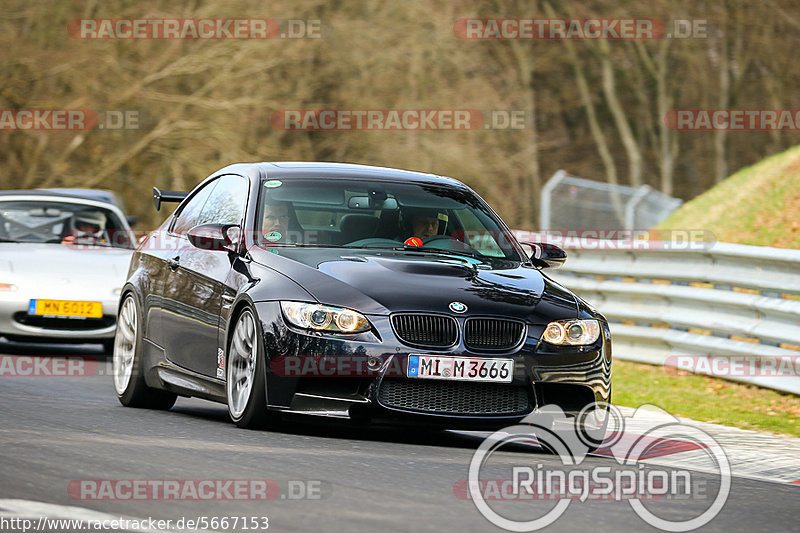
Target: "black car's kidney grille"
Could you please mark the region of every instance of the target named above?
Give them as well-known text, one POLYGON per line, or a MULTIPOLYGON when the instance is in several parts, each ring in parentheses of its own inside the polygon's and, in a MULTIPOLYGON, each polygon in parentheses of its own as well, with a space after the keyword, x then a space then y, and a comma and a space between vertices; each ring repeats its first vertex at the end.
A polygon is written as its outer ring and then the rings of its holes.
POLYGON ((457 381, 449 382, 438 380, 425 380, 394 378, 387 378, 382 381, 378 395, 378 401, 386 407, 416 412, 469 416, 510 416, 526 414, 532 410, 529 393, 525 387, 492 383, 480 383, 457 381))
POLYGON ((392 324, 396 334, 402 342, 413 345, 432 347, 448 347, 454 345, 457 341, 458 334, 457 323, 453 318, 439 315, 405 314, 392 316, 392 324))
POLYGON ((512 348, 520 342, 524 329, 524 324, 518 321, 492 318, 469 318, 465 323, 465 329, 464 342, 467 347, 476 351, 485 350, 503 350, 512 348))

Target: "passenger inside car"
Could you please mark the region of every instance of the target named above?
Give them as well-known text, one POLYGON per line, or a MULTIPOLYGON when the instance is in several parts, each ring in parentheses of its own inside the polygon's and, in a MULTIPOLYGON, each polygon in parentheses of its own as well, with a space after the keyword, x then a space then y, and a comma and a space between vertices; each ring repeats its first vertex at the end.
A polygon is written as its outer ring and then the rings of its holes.
POLYGON ((288 202, 275 202, 267 205, 266 204, 262 222, 263 233, 276 232, 283 234, 287 233, 290 219, 289 206, 288 202))
POLYGON ((262 233, 260 237, 268 243, 273 242, 287 243, 288 242, 303 242, 303 233, 295 212, 291 202, 286 201, 269 199, 264 205, 264 210, 262 218, 262 233))

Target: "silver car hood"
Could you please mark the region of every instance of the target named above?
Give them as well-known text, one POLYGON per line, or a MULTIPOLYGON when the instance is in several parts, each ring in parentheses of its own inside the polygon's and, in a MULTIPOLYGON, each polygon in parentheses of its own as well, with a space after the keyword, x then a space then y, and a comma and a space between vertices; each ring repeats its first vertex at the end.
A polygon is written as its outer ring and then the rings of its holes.
POLYGON ((0 243, 0 283, 11 283, 17 286, 17 295, 25 297, 63 299, 92 297, 106 300, 112 298, 113 292, 124 284, 133 250, 105 247, 89 247, 31 243, 0 243))

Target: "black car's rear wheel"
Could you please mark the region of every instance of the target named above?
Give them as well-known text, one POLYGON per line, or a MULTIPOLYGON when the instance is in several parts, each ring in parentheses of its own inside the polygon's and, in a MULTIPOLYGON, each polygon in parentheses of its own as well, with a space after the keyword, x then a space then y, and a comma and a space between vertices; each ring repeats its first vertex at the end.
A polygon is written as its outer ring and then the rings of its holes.
POLYGON ((228 345, 226 365, 226 392, 228 409, 231 420, 239 427, 248 428, 264 428, 272 418, 267 410, 265 358, 260 325, 253 310, 247 307, 237 317, 228 345))
POLYGON ((151 388, 146 385, 143 374, 141 314, 136 299, 132 294, 128 294, 123 301, 119 312, 113 350, 112 369, 115 390, 119 400, 123 405, 131 407, 141 407, 157 409, 168 409, 173 406, 177 398, 175 394, 151 388))

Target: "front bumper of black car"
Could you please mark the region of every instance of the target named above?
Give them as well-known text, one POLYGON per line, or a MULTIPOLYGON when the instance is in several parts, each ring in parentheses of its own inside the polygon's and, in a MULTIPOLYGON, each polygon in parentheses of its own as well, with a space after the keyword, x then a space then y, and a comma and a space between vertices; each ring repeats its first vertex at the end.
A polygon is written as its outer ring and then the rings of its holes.
MULTIPOLYGON (((333 335, 299 330, 285 323, 278 302, 260 302, 255 305, 261 320, 267 367, 266 375, 269 407, 290 414, 316 415, 362 421, 383 421, 455 428, 492 429, 515 423, 538 407, 553 403, 569 414, 576 414, 587 405, 597 401, 610 402, 611 348, 607 324, 603 316, 596 316, 603 324, 601 338, 591 347, 555 347, 539 341, 545 325, 527 325, 524 339, 512 351, 491 353, 470 351, 461 340, 446 349, 414 348, 399 341, 392 328, 389 316, 367 316, 375 329, 358 335, 333 335), (512 382, 504 383, 409 378, 406 374, 408 355, 430 355, 513 359, 512 382)), ((455 317, 462 325, 464 317, 455 317)))

